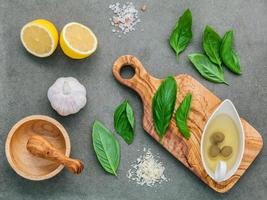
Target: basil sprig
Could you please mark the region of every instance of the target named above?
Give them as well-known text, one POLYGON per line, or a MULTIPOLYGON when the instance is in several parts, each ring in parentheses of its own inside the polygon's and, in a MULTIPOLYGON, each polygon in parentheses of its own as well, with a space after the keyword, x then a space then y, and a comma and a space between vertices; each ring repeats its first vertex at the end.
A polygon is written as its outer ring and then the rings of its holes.
POLYGON ((206 26, 203 35, 203 48, 207 56, 197 53, 188 55, 190 60, 201 75, 206 79, 213 82, 220 83, 224 83, 228 85, 224 79, 224 72, 221 64, 223 64, 231 71, 236 74, 240 75, 241 73, 240 65, 240 61, 239 57, 233 47, 233 32, 232 30, 225 33, 225 34, 222 40, 220 36, 211 26, 206 26))
POLYGON ((222 40, 218 33, 215 32, 210 26, 206 26, 206 27, 204 31, 203 38, 203 47, 205 52, 211 61, 216 64, 220 66, 221 66, 222 62, 220 54, 220 49, 222 40))
POLYGON ((236 74, 241 74, 240 64, 240 60, 239 57, 236 52, 233 48, 233 30, 226 32, 223 38, 223 39, 220 52, 223 62, 229 70, 236 74))
POLYGON ((135 120, 134 119, 134 115, 132 107, 130 105, 127 100, 124 100, 116 109, 114 115, 114 125, 115 129, 117 132, 124 140, 127 144, 131 144, 133 142, 134 136, 134 124, 135 120))
POLYGON ((162 82, 160 86, 157 90, 153 97, 152 101, 153 121, 155 129, 161 140, 165 134, 167 129, 169 126, 170 121, 172 117, 173 111, 175 106, 177 89, 176 81, 173 77, 169 76, 162 82))
POLYGON ((222 68, 222 67, 216 65, 211 62, 208 58, 208 57, 202 54, 196 53, 192 54, 189 54, 188 56, 190 60, 193 64, 199 73, 205 78, 210 81, 217 83, 224 83, 228 85, 228 84, 224 79, 224 72, 222 68))
POLYGON ((187 139, 189 139, 191 135, 187 125, 187 120, 191 105, 192 95, 191 93, 188 93, 183 100, 180 105, 177 109, 175 117, 176 119, 176 124, 179 129, 179 130, 183 136, 187 139))
POLYGON ((116 175, 116 172, 120 162, 120 146, 118 142, 110 130, 107 129, 101 122, 96 120, 93 125, 92 138, 94 150, 99 161, 104 170, 111 174, 116 175))
POLYGON ((192 32, 192 15, 190 10, 188 8, 179 19, 175 26, 174 27, 169 40, 170 45, 175 52, 177 57, 178 57, 181 52, 186 48, 191 40, 193 35, 192 32))

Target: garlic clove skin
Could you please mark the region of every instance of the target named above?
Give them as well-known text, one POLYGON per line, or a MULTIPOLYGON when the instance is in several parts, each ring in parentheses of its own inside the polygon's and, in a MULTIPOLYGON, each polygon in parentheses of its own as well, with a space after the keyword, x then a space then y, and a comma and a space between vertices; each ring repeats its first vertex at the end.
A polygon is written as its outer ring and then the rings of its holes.
POLYGON ((84 86, 76 79, 72 77, 62 77, 57 79, 53 85, 48 89, 47 95, 53 109, 56 110, 59 115, 63 116, 67 116, 71 114, 74 114, 78 112, 86 105, 87 101, 86 94, 86 90, 84 86))

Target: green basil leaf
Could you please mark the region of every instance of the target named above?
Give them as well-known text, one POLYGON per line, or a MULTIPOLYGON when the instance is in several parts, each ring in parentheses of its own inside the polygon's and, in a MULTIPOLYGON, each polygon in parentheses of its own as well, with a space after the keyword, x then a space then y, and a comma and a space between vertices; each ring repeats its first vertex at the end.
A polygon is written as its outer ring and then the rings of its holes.
POLYGON ((204 29, 203 42, 203 47, 205 51, 205 52, 211 61, 216 64, 220 66, 221 66, 222 63, 220 55, 220 49, 222 40, 218 33, 215 32, 210 26, 206 26, 205 31, 204 29))
POLYGON ((201 75, 206 79, 213 82, 218 83, 224 83, 228 85, 228 84, 224 79, 224 73, 222 67, 216 65, 211 62, 208 58, 208 57, 202 54, 196 53, 188 55, 188 56, 190 60, 201 75))
POLYGON ((233 30, 226 32, 223 38, 220 52, 223 62, 226 66, 228 69, 237 74, 241 74, 240 64, 240 60, 239 57, 233 48, 233 30))
POLYGON ((92 136, 94 150, 99 161, 104 170, 111 174, 116 175, 116 172, 120 162, 120 146, 118 142, 110 130, 107 129, 101 122, 96 120, 93 125, 93 129, 92 136))
POLYGON ((153 97, 152 101, 153 121, 155 129, 161 140, 165 134, 171 120, 176 100, 177 87, 176 80, 172 77, 170 76, 165 79, 157 90, 153 97))
POLYGON ((134 128, 134 124, 135 122, 134 117, 134 113, 132 108, 130 104, 128 103, 127 102, 126 108, 126 112, 128 120, 133 130, 134 128))
POLYGON ((179 19, 174 28, 171 34, 169 41, 170 45, 174 51, 175 51, 177 56, 187 47, 192 38, 192 15, 190 10, 188 8, 184 13, 179 19))
POLYGON ((133 142, 134 136, 134 116, 132 107, 130 105, 126 99, 125 101, 116 108, 114 115, 114 125, 115 129, 117 132, 124 140, 127 144, 131 144, 133 142))
POLYGON ((187 139, 189 139, 191 134, 190 133, 187 124, 187 120, 191 105, 192 95, 193 94, 188 93, 183 100, 180 105, 177 109, 176 114, 176 124, 183 136, 187 139))

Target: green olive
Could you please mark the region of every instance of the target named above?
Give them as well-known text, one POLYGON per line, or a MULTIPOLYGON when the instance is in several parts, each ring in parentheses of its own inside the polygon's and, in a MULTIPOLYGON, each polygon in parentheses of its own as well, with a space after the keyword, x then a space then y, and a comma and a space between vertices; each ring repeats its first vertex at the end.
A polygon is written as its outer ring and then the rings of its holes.
POLYGON ((211 145, 209 149, 209 154, 211 157, 215 157, 219 155, 220 151, 219 147, 216 145, 211 145))
POLYGON ((221 154, 225 157, 227 157, 231 155, 233 150, 231 146, 224 146, 221 150, 221 154))
POLYGON ((225 138, 224 134, 221 132, 214 132, 211 136, 211 140, 213 144, 217 144, 223 142, 223 141, 225 138))

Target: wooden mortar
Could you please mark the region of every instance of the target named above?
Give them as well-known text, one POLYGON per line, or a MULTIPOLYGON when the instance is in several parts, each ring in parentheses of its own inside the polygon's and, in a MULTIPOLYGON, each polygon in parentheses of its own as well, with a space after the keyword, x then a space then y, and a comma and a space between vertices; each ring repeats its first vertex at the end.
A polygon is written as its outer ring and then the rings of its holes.
POLYGON ((48 179, 53 177, 59 173, 63 168, 64 166, 58 163, 52 161, 37 157, 33 155, 27 150, 26 146, 29 139, 34 135, 39 135, 44 138, 61 153, 67 157, 69 157, 71 148, 70 140, 67 132, 63 126, 59 122, 52 118, 47 116, 39 115, 27 116, 29 117, 24 118, 15 124, 10 131, 7 137, 5 147, 6 156, 9 163, 16 173, 21 176, 27 179, 37 181, 48 179))

